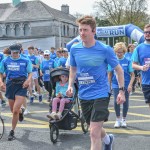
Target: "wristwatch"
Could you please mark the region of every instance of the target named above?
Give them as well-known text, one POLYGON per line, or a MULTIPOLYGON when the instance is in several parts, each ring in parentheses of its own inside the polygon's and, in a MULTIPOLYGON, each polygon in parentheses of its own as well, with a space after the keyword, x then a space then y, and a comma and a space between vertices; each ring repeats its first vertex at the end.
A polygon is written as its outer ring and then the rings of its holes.
POLYGON ((119 91, 124 91, 125 93, 125 87, 121 87, 120 86, 119 91))

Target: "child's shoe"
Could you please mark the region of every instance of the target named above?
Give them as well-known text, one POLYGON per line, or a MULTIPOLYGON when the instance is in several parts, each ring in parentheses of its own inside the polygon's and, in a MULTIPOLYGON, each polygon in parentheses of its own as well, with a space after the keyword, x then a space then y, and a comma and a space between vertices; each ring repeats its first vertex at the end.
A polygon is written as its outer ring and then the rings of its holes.
POLYGON ((51 112, 53 113, 47 114, 47 117, 50 119, 56 119, 55 116, 56 116, 56 112, 51 112))
POLYGON ((62 116, 61 112, 57 112, 59 113, 56 113, 55 118, 59 120, 63 117, 62 116))

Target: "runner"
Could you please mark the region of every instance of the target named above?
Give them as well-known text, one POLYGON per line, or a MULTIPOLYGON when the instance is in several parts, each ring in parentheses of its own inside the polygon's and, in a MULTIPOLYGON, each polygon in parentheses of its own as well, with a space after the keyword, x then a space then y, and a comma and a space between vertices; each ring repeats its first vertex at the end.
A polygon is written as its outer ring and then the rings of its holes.
POLYGON ((49 92, 49 96, 47 101, 50 102, 52 94, 52 86, 50 82, 50 72, 54 67, 54 60, 50 58, 50 51, 49 50, 45 50, 44 53, 44 58, 45 58, 42 62, 40 66, 41 72, 42 76, 43 74, 43 78, 45 89, 49 92))
POLYGON ((79 27, 79 32, 82 41, 76 44, 71 47, 70 56, 70 67, 69 86, 67 91, 67 95, 70 96, 73 94, 73 87, 74 81, 77 75, 79 86, 79 97, 81 104, 83 115, 86 121, 90 126, 91 150, 101 150, 101 141, 104 141, 104 150, 112 150, 112 146, 114 138, 115 137, 111 134, 108 135, 105 131, 103 127, 103 123, 108 120, 109 113, 108 109, 109 101, 109 90, 107 72, 107 66, 109 63, 113 69, 114 67, 118 76, 119 88, 119 92, 117 100, 118 104, 122 104, 125 100, 124 91, 124 81, 122 68, 119 64, 117 59, 111 47, 107 46, 100 42, 94 39, 96 32, 96 23, 95 19, 91 16, 83 16, 77 20, 79 27))
POLYGON ((8 99, 10 109, 13 114, 12 119, 12 128, 9 134, 8 139, 10 141, 14 139, 15 139, 14 132, 19 118, 19 121, 23 121, 23 115, 24 109, 21 109, 22 104, 24 103, 27 92, 27 89, 31 81, 32 75, 32 65, 30 61, 20 56, 20 46, 16 44, 12 45, 9 48, 11 52, 11 56, 8 56, 6 59, 2 60, 2 62, 0 68, 0 86, 3 91, 6 90, 6 94, 5 95, 8 99), (6 74, 6 86, 3 82, 3 75, 4 71, 6 74))
POLYGON ((42 103, 42 98, 41 91, 40 87, 38 83, 38 73, 39 63, 38 59, 34 54, 34 48, 35 47, 31 46, 29 48, 28 46, 29 57, 32 63, 33 68, 32 71, 32 75, 33 73, 32 78, 32 82, 30 86, 29 85, 30 99, 30 104, 32 104, 34 100, 33 91, 32 93, 33 88, 33 84, 35 84, 35 88, 37 89, 39 96, 38 98, 40 103, 42 103))
POLYGON ((127 49, 124 43, 123 42, 119 42, 114 45, 114 50, 117 56, 117 58, 121 66, 124 71, 124 75, 125 83, 124 82, 125 88, 125 96, 126 100, 123 104, 122 114, 122 118, 120 115, 120 106, 117 102, 117 96, 119 92, 119 88, 115 72, 113 68, 111 68, 108 64, 108 76, 110 84, 110 88, 111 86, 113 90, 114 102, 114 107, 116 115, 116 121, 114 127, 117 128, 121 127, 126 128, 127 126, 126 119, 129 106, 129 95, 132 91, 132 86, 135 78, 134 71, 132 67, 132 65, 131 60, 128 60, 125 56, 125 52, 126 54, 127 49))
POLYGON ((133 53, 132 58, 133 63, 132 65, 134 69, 139 70, 141 71, 142 85, 142 89, 145 99, 145 103, 149 105, 150 108, 150 24, 146 24, 148 25, 145 25, 144 30, 144 35, 145 39, 144 43, 142 43, 136 47, 136 48, 133 53))

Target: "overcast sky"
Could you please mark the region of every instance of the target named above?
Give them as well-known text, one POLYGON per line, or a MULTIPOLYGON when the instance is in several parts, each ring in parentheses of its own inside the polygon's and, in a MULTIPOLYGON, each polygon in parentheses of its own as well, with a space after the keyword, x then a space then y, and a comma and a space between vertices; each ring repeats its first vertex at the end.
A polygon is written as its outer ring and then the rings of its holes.
MULTIPOLYGON (((51 7, 59 10, 61 9, 61 5, 64 4, 68 4, 69 6, 70 14, 75 14, 77 12, 85 15, 89 15, 94 13, 93 9, 93 5, 95 0, 40 0, 42 1, 51 7)), ((12 0, 0 0, 0 3, 8 3, 12 2, 12 0)), ((20 0, 23 1, 32 1, 30 0, 20 0)))

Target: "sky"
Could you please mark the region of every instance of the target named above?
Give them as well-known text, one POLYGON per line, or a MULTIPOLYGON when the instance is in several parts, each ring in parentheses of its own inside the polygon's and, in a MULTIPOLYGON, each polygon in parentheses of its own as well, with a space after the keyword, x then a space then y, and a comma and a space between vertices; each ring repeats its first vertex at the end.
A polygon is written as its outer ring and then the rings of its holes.
MULTIPOLYGON (((70 14, 75 14, 76 12, 81 14, 88 15, 93 14, 94 12, 93 8, 94 2, 96 0, 40 0, 51 7, 56 9, 61 10, 61 6, 62 4, 66 4, 69 5, 70 14)), ((10 3, 13 1, 11 0, 0 0, 0 3, 10 3)), ((30 0, 20 0, 23 1, 32 1, 30 0)))

